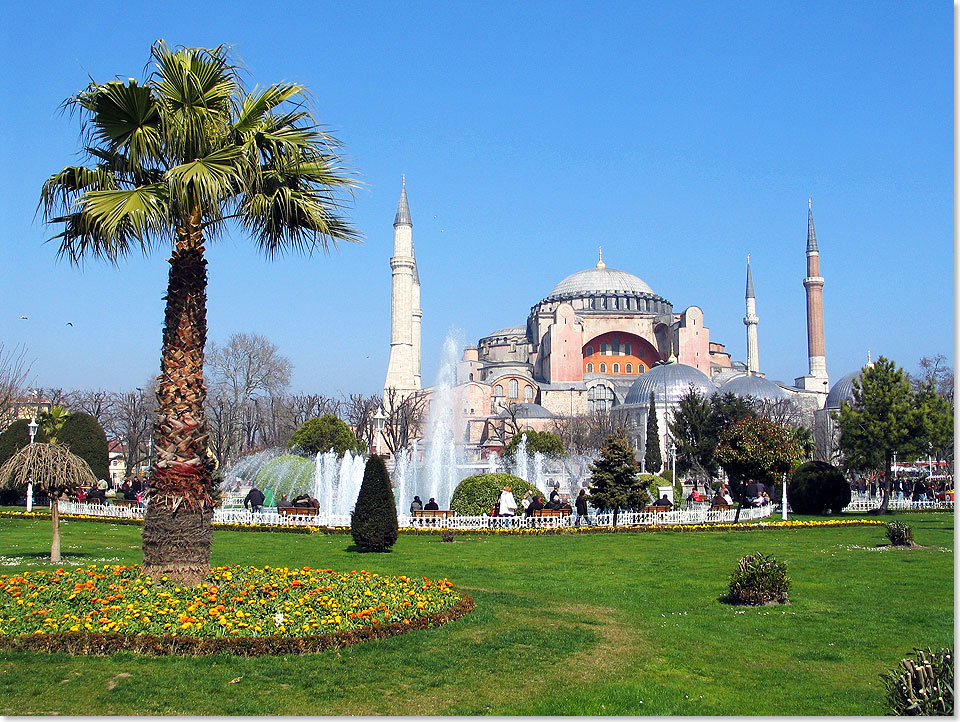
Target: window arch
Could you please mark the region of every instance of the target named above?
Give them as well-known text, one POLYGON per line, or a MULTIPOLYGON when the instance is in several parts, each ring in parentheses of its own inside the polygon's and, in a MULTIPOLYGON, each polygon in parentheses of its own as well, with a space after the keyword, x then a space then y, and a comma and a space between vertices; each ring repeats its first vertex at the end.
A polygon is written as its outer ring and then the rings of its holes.
POLYGON ((629 375, 633 373, 633 367, 632 363, 628 363, 626 364, 625 373, 629 375))
POLYGON ((587 373, 592 373, 594 372, 594 368, 593 363, 592 363, 587 362, 586 369, 587 373))
POLYGON ((618 363, 614 363, 612 372, 615 374, 619 374, 620 372, 620 364, 618 363))
POLYGON ((504 394, 502 385, 498 384, 494 386, 494 393, 492 394, 496 397, 502 397, 504 394))
POLYGON ((594 355, 594 349, 592 345, 587 345, 585 349, 584 354, 585 357, 589 357, 594 355))
POLYGON ((604 363, 600 363, 599 368, 599 373, 603 374, 606 373, 606 364, 604 363))
POLYGON ((518 382, 516 379, 511 379, 509 382, 509 398, 518 398, 518 389, 519 391, 518 382))
POLYGON ((532 386, 526 385, 524 388, 524 402, 532 402, 534 395, 534 391, 532 386))
POLYGON ((598 385, 588 389, 588 409, 591 413, 595 411, 608 411, 613 407, 614 395, 612 389, 602 385, 598 385))

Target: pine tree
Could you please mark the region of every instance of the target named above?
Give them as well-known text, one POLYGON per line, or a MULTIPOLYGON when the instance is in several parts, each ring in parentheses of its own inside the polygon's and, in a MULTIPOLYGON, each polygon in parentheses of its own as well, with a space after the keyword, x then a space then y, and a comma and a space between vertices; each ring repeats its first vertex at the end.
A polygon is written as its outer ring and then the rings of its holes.
POLYGON ((351 531, 355 545, 364 549, 375 551, 387 551, 396 542, 398 535, 398 524, 394 494, 387 469, 382 457, 373 454, 367 462, 352 518, 351 531))
POLYGON ((646 473, 657 474, 661 471, 663 465, 660 444, 658 422, 653 392, 651 392, 647 420, 645 454, 644 458, 646 473))
POLYGON ((865 369, 853 385, 853 404, 842 403, 839 415, 840 436, 839 445, 844 455, 844 464, 848 469, 867 470, 884 469, 884 495, 880 510, 886 511, 889 500, 893 453, 916 451, 917 439, 923 436, 924 414, 917 407, 917 400, 901 368, 897 368, 893 362, 881 356, 873 367, 865 369))
POLYGON ((650 497, 639 475, 639 468, 632 448, 626 439, 622 428, 609 438, 600 452, 601 457, 590 466, 592 473, 589 490, 589 499, 593 506, 614 512, 613 523, 616 527, 618 514, 621 509, 641 509, 650 503, 650 497))

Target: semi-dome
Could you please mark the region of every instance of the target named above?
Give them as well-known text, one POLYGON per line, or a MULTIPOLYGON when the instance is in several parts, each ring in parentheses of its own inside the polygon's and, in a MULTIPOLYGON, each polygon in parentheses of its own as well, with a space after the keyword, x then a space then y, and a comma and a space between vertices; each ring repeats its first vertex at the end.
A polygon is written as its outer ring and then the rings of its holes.
POLYGON ((667 404, 676 404, 691 388, 706 396, 711 396, 717 391, 716 387, 706 375, 694 367, 678 363, 670 363, 652 367, 632 384, 624 400, 624 404, 648 404, 651 392, 653 393, 657 404, 663 404, 665 395, 667 404))
POLYGON ((720 393, 730 393, 742 398, 751 397, 763 401, 777 401, 789 399, 788 394, 779 386, 773 382, 763 377, 751 374, 741 374, 731 378, 720 386, 720 393))
POLYGON ((560 297, 578 297, 608 294, 617 294, 647 296, 655 295, 653 290, 645 281, 634 275, 624 271, 604 267, 587 269, 573 274, 567 277, 554 287, 547 298, 560 297))
POLYGON ((833 385, 828 394, 825 406, 829 409, 839 409, 842 402, 852 403, 854 401, 853 390, 853 381, 858 378, 862 372, 861 369, 844 376, 833 385))
POLYGON ((504 409, 500 414, 501 417, 507 417, 512 415, 518 418, 524 418, 528 419, 539 418, 553 418, 554 414, 539 404, 528 402, 515 404, 509 409, 504 409))

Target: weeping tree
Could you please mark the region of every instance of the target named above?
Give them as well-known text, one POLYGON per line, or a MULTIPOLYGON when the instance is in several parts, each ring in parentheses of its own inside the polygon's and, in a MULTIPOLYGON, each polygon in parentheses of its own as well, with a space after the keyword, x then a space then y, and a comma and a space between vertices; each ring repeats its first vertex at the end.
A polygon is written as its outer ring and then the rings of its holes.
POLYGON ((58 500, 67 494, 75 492, 79 487, 96 484, 97 480, 86 461, 70 452, 66 446, 43 443, 33 443, 19 450, 0 467, 0 488, 25 489, 30 482, 36 489, 45 491, 51 502, 52 537, 50 561, 56 563, 61 562, 61 546, 59 524, 58 500))
POLYGON ((144 573, 194 583, 207 576, 212 538, 212 468, 204 409, 206 393, 203 371, 206 336, 206 241, 222 236, 232 224, 248 234, 268 259, 286 250, 310 252, 344 241, 360 241, 359 234, 342 219, 342 191, 352 191, 357 183, 338 157, 339 142, 319 128, 305 106, 305 88, 291 82, 246 90, 228 47, 170 49, 162 39, 151 47, 151 72, 142 83, 134 79, 93 82, 63 105, 81 117, 84 165, 67 167, 51 176, 42 187, 41 204, 46 222, 59 226, 59 256, 76 265, 89 256, 115 263, 134 251, 170 254, 154 433, 156 456, 150 476, 150 495, 143 529, 144 573))

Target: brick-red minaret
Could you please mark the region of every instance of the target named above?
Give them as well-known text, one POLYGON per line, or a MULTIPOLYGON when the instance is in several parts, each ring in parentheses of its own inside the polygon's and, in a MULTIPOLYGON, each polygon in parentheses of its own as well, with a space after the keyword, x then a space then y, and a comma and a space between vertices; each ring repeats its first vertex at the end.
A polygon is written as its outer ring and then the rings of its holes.
POLYGON ((801 387, 813 391, 824 392, 828 390, 829 380, 826 367, 824 333, 822 292, 824 280, 820 274, 819 255, 814 226, 812 211, 812 199, 808 199, 808 228, 806 254, 807 262, 807 274, 803 281, 806 292, 808 351, 809 367, 808 376, 803 377, 801 387))

